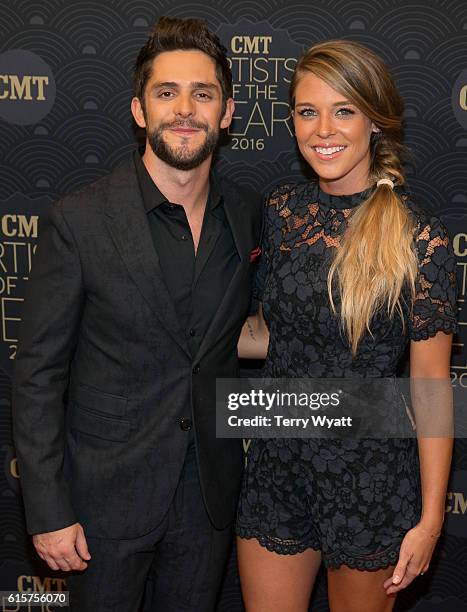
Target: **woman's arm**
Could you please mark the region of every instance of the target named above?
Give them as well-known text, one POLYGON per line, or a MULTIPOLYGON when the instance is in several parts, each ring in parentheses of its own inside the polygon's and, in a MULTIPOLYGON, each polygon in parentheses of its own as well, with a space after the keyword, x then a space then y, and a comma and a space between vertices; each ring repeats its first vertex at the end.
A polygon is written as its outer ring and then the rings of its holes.
POLYGON ((419 524, 409 531, 402 542, 399 560, 392 577, 384 584, 388 594, 394 593, 405 587, 419 574, 426 571, 443 524, 444 518, 446 493, 451 462, 453 444, 452 431, 452 391, 450 377, 450 359, 452 340, 452 335, 439 332, 431 339, 420 341, 411 341, 410 371, 413 403, 417 425, 417 429, 422 495, 422 515, 419 524))
POLYGON ((267 353, 269 341, 269 332, 263 316, 262 305, 260 302, 258 311, 255 315, 249 316, 243 326, 238 344, 238 356, 243 359, 265 359, 267 353))
POLYGON ((453 438, 445 434, 452 433, 452 390, 450 376, 450 362, 452 335, 438 332, 435 337, 424 341, 411 342, 411 378, 416 390, 414 405, 416 420, 423 420, 425 407, 422 402, 431 400, 429 406, 429 421, 425 424, 427 428, 427 437, 423 437, 423 429, 418 439, 422 494, 422 515, 420 523, 433 532, 438 534, 444 521, 445 501, 452 454, 453 438), (421 413, 419 418, 417 412, 421 413))

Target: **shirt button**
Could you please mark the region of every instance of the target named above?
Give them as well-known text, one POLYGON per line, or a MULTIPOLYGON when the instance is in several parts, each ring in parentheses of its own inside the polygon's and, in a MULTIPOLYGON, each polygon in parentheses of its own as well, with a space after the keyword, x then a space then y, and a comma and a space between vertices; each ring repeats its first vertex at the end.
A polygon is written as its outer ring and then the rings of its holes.
POLYGON ((193 370, 193 374, 198 374, 200 372, 200 368, 199 364, 195 366, 194 365, 192 372, 193 370))
POLYGON ((179 424, 182 431, 189 431, 192 427, 192 423, 191 419, 187 418, 181 418, 179 424))
POLYGON ((173 210, 175 209, 175 205, 171 203, 169 203, 168 206, 169 210, 173 210))
POLYGON ((182 242, 183 241, 187 241, 188 239, 187 235, 183 234, 181 237, 182 242))
POLYGON ((189 331, 189 335, 192 337, 196 335, 196 333, 195 329, 191 328, 189 331))

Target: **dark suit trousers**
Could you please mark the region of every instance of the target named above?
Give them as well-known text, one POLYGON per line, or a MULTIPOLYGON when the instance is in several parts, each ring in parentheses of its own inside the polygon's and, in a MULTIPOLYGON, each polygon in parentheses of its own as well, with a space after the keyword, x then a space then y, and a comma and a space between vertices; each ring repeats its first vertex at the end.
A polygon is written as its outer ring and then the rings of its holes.
POLYGON ((118 540, 87 538, 89 548, 92 558, 85 572, 69 574, 67 582, 70 593, 70 608, 72 612, 135 612, 143 609, 143 597, 145 592, 144 612, 213 612, 233 540, 233 529, 217 530, 212 526, 205 509, 200 487, 194 446, 190 444, 178 486, 169 510, 162 522, 151 532, 137 539, 118 540))

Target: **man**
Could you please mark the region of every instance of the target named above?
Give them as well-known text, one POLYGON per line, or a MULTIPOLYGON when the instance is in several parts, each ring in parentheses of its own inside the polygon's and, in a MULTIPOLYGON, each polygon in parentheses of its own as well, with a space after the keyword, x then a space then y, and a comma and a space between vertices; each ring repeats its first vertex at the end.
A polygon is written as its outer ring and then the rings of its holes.
POLYGON ((70 571, 71 610, 95 612, 139 610, 148 574, 153 575, 153 611, 212 611, 229 550, 243 458, 240 441, 215 438, 215 378, 237 375, 236 341, 248 310, 252 265, 259 241, 262 209, 257 194, 209 174, 212 157, 221 129, 229 127, 234 109, 230 71, 223 46, 201 21, 162 18, 137 58, 135 73, 136 94, 131 106, 135 122, 146 131, 146 147, 142 157, 137 153, 113 173, 54 205, 39 245, 25 302, 21 339, 15 367, 13 404, 14 430, 28 526, 38 553, 52 569, 70 571))

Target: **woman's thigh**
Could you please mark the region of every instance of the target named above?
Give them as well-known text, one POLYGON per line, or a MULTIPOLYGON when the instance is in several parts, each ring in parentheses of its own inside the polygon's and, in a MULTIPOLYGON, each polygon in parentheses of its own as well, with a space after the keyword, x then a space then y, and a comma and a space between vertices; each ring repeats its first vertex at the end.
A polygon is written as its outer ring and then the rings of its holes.
POLYGON ((312 549, 308 549, 300 553, 289 555, 270 552, 255 539, 249 539, 237 538, 237 551, 242 592, 247 612, 307 612, 311 593, 321 561, 321 552, 312 549))
POLYGON ((328 579, 328 599, 331 612, 391 612, 395 602, 395 596, 388 596, 383 586, 384 581, 391 576, 394 570, 394 566, 374 571, 364 571, 352 569, 344 565, 337 569, 328 569, 327 575, 328 579))

